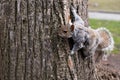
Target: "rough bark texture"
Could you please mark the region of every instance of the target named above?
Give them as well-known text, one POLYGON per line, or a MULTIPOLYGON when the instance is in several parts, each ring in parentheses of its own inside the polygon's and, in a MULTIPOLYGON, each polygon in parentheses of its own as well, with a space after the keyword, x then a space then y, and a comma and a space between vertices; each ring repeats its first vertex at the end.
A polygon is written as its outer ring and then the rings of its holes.
MULTIPOLYGON (((1 54, 2 58, 1 59, 2 69, 1 79, 10 80, 28 80, 39 79, 43 80, 54 79, 73 79, 71 75, 70 77, 69 70, 67 63, 67 57, 66 53, 68 53, 69 47, 68 49, 68 44, 64 45, 62 45, 68 41, 63 39, 60 39, 56 34, 58 25, 63 24, 65 24, 66 15, 65 14, 64 5, 66 5, 69 10, 69 6, 67 1, 63 1, 42 0, 15 0, 9 1, 1 0, 1 26, 2 30, 1 43, 1 54)), ((81 0, 81 8, 86 5, 81 0)), ((82 10, 80 11, 86 13, 86 8, 82 10)), ((78 3, 77 5, 79 4, 76 0, 75 3, 78 3)), ((80 73, 80 72, 81 71, 77 72, 80 73)))
POLYGON ((89 59, 83 61, 80 56, 79 57, 80 52, 74 56, 72 57, 74 68, 74 72, 71 71, 68 62, 69 56, 68 58, 69 48, 68 41, 69 40, 60 38, 57 34, 57 30, 60 24, 66 24, 68 13, 67 13, 69 9, 71 3, 73 3, 76 8, 78 8, 79 13, 82 17, 86 23, 86 27, 88 25, 87 10, 87 0, 0 0, 0 80, 76 80, 74 79, 81 80, 95 80, 94 67, 93 62, 92 64, 92 59, 87 60, 89 59), (74 78, 75 76, 76 74, 76 78, 74 78))
POLYGON ((120 80, 120 74, 119 70, 118 70, 113 66, 112 66, 109 64, 106 65, 102 64, 97 64, 95 74, 96 72, 97 76, 96 80, 120 80))
MULTIPOLYGON (((73 76, 71 75, 69 67, 67 63, 67 55, 69 48, 67 41, 67 39, 62 39, 57 36, 57 29, 61 24, 65 24, 68 16, 67 9, 69 10, 70 2, 74 2, 73 1, 67 0, 0 0, 0 45, 1 43, 0 48, 1 53, 0 54, 0 65, 1 63, 0 72, 0 80, 54 80, 61 80, 65 79, 72 80, 73 76)), ((74 4, 76 3, 80 8, 82 13, 81 15, 85 14, 84 18, 86 19, 86 10, 87 0, 82 1, 76 0, 74 4)), ((79 68, 75 68, 79 70, 79 74, 80 72, 79 68)))

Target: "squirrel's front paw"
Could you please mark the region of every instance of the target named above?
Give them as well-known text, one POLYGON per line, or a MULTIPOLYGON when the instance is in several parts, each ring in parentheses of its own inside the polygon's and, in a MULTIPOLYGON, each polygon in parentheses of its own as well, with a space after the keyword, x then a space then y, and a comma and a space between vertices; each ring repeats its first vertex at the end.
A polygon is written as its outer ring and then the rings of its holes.
POLYGON ((71 51, 70 54, 73 55, 74 53, 74 51, 71 51))

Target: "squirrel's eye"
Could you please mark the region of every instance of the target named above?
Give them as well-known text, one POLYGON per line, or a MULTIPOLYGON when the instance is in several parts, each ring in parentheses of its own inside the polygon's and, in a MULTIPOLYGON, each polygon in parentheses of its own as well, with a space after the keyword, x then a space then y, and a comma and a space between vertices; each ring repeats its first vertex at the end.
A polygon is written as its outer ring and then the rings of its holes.
POLYGON ((60 25, 59 28, 61 27, 60 25))
POLYGON ((67 31, 62 31, 65 33, 67 33, 67 31))

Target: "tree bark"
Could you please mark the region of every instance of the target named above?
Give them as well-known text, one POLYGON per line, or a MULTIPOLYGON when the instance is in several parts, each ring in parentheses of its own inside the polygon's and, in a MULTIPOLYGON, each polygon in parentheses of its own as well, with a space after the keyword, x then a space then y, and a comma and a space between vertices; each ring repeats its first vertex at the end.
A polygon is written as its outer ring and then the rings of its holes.
POLYGON ((73 62, 72 63, 74 67, 74 72, 71 71, 68 62, 69 59, 68 54, 70 49, 69 48, 68 40, 60 38, 57 34, 58 29, 59 25, 64 24, 66 24, 68 13, 71 3, 72 3, 79 12, 78 12, 82 17, 85 22, 85 25, 88 26, 87 7, 87 1, 89 0, 0 0, 0 66, 0 80, 76 80, 95 80, 94 67, 93 63, 91 58, 86 60, 84 60, 80 57, 82 52, 78 52, 75 56, 71 58, 73 62))

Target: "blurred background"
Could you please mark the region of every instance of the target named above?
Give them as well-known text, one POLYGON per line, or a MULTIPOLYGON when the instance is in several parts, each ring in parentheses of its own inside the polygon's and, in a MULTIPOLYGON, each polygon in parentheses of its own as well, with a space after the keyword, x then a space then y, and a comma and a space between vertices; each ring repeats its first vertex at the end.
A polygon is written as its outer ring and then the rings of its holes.
POLYGON ((91 27, 95 29, 101 27, 106 27, 111 32, 115 42, 115 47, 113 52, 111 52, 115 54, 120 53, 120 0, 89 0, 88 4, 89 16, 89 23, 91 27))
POLYGON ((98 11, 104 11, 107 12, 105 11, 112 12, 120 12, 120 0, 89 0, 89 10, 98 11))

